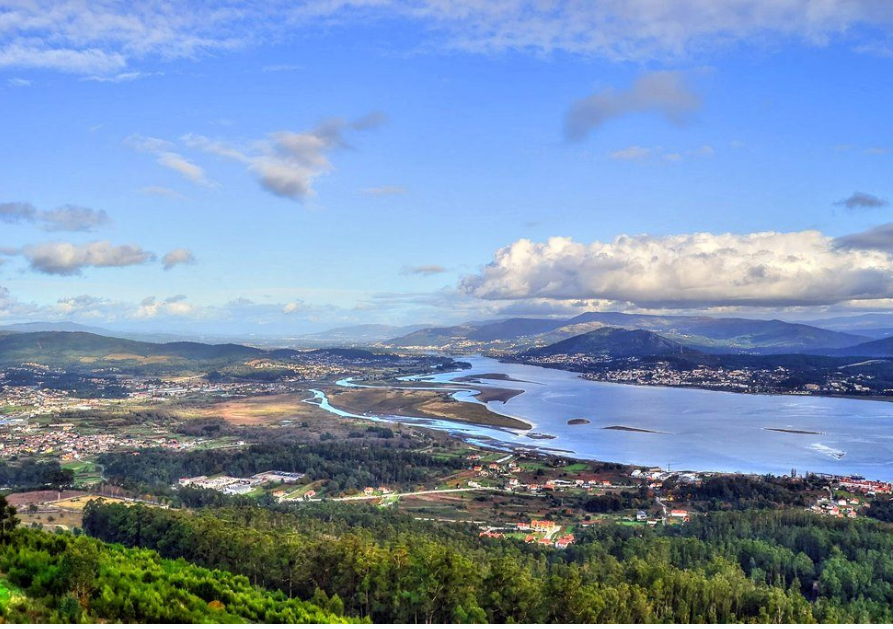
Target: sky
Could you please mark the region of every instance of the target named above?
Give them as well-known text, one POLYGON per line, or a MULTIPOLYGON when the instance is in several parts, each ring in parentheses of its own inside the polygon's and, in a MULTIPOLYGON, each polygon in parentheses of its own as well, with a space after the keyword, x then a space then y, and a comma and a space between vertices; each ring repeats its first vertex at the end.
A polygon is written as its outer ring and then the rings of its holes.
POLYGON ((56 2, 0 0, 0 322, 69 321, 121 330, 232 334, 296 334, 361 323, 446 323, 513 316, 556 316, 598 310, 803 318, 893 310, 893 81, 893 3, 870 0, 623 0, 550 2, 545 0, 322 0, 314 2, 56 2))

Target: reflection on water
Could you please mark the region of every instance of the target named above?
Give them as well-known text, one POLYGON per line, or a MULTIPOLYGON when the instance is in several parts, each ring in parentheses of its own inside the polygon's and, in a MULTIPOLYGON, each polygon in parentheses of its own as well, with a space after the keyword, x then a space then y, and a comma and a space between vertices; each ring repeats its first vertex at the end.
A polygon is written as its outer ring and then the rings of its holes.
MULTIPOLYGON (((434 375, 423 380, 446 383, 459 376, 501 373, 524 383, 482 379, 485 384, 525 391, 506 402, 488 402, 489 409, 533 424, 531 431, 496 429, 444 421, 415 420, 410 418, 382 418, 447 430, 464 437, 488 438, 531 449, 569 451, 581 458, 684 469, 786 474, 792 470, 861 475, 872 479, 893 480, 893 405, 888 402, 827 398, 738 394, 690 389, 633 386, 585 381, 573 373, 526 365, 503 364, 480 356, 460 359, 472 363, 472 370, 434 375), (530 439, 530 433, 556 436, 548 441, 530 439), (590 424, 567 425, 568 419, 587 418, 590 424), (636 430, 604 430, 614 425, 636 430)), ((453 395, 460 401, 475 403, 473 384, 453 383, 462 389, 453 395)))

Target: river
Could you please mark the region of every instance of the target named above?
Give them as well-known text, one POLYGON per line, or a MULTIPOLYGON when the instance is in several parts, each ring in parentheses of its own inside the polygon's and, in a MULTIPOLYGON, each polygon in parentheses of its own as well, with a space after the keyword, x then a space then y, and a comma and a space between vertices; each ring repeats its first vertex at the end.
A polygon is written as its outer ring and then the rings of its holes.
MULTIPOLYGON (((806 396, 755 395, 680 388, 635 386, 587 381, 575 373, 527 365, 512 364, 475 356, 460 359, 472 364, 472 369, 426 377, 424 381, 450 383, 455 377, 479 374, 504 374, 517 381, 483 380, 486 385, 525 390, 505 403, 497 401, 486 404, 492 410, 533 424, 531 431, 517 431, 450 422, 391 417, 377 418, 446 430, 470 441, 485 440, 503 445, 572 454, 576 458, 685 470, 788 474, 793 470, 863 476, 893 482, 893 406, 890 402, 806 396), (589 424, 568 425, 570 419, 587 419, 589 424), (547 434, 553 439, 534 439, 547 434)), ((320 391, 312 402, 338 414, 346 414, 330 406, 320 391)), ((463 390, 453 395, 459 400, 474 404, 473 391, 463 390)), ((471 390, 475 384, 455 383, 471 390)))

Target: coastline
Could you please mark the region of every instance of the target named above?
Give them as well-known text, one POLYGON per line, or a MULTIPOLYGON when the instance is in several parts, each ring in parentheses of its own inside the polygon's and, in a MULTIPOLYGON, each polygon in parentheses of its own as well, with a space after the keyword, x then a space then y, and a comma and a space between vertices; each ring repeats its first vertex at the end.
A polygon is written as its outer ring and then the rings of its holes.
POLYGON ((743 391, 739 389, 680 384, 652 384, 604 379, 586 378, 587 372, 550 365, 549 366, 533 363, 507 360, 503 357, 487 357, 505 364, 523 365, 560 371, 577 375, 581 379, 593 382, 627 386, 649 388, 660 388, 707 391, 756 396, 770 396, 802 398, 845 399, 859 401, 884 402, 893 403, 893 396, 888 397, 878 396, 863 396, 848 394, 828 394, 792 391, 788 392, 777 392, 743 391))

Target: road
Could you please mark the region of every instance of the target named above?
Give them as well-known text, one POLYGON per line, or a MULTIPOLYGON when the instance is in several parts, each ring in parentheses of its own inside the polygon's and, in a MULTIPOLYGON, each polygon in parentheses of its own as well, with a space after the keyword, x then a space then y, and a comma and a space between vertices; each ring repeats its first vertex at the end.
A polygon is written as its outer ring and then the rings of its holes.
MULTIPOLYGON (((502 488, 491 487, 469 488, 430 490, 425 490, 413 492, 372 495, 352 496, 340 498, 334 498, 329 500, 336 501, 353 501, 374 500, 394 497, 399 498, 423 495, 438 494, 460 493, 465 492, 479 492, 483 491, 496 492, 505 492, 502 488)), ((314 498, 310 501, 322 501, 323 499, 314 498)))

